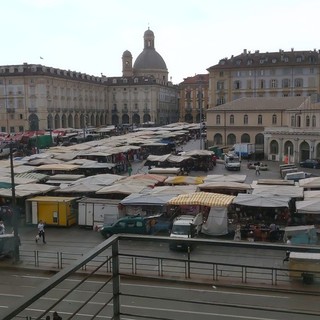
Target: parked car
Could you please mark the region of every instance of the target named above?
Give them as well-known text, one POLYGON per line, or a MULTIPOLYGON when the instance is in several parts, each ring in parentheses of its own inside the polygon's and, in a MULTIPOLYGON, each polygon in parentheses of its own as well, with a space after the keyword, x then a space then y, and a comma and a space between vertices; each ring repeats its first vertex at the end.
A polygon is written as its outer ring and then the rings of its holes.
POLYGON ((108 238, 114 234, 122 233, 139 234, 148 234, 150 231, 150 226, 147 220, 144 218, 140 216, 127 216, 122 218, 121 218, 111 225, 105 225, 99 230, 102 236, 106 238, 108 238))
POLYGON ((320 169, 320 160, 318 159, 308 159, 300 162, 300 167, 310 168, 319 169, 320 169))

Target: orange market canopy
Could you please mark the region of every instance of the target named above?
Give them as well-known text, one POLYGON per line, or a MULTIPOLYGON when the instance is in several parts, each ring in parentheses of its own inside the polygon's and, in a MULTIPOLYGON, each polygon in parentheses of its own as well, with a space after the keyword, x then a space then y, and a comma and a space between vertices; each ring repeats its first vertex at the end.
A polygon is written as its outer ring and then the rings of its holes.
POLYGON ((200 192, 196 192, 194 193, 186 194, 182 194, 171 199, 168 203, 168 205, 200 205, 214 207, 212 206, 221 207, 226 207, 230 205, 233 201, 235 197, 235 196, 228 195, 216 193, 200 192))

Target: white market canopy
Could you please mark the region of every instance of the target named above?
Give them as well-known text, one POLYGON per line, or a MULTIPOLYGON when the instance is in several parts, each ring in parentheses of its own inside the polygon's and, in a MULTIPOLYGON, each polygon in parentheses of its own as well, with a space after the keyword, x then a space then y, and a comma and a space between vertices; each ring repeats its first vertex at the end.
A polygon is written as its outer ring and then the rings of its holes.
POLYGON ((193 193, 197 191, 198 191, 198 187, 195 185, 178 185, 174 186, 157 186, 152 189, 147 189, 143 190, 144 193, 153 194, 151 195, 158 194, 165 194, 176 195, 193 193))
POLYGON ((222 182, 220 181, 227 182, 235 182, 244 183, 246 179, 246 175, 237 174, 219 175, 215 174, 217 175, 207 175, 204 179, 204 183, 211 182, 222 182))
POLYGON ((257 195, 262 195, 267 196, 265 195, 276 196, 276 195, 287 196, 293 198, 303 198, 304 192, 303 188, 301 187, 296 186, 280 185, 260 185, 256 184, 258 185, 251 185, 254 187, 252 193, 252 194, 257 195))
POLYGON ((104 187, 97 191, 96 194, 123 194, 128 195, 134 193, 140 192, 144 189, 147 188, 149 188, 144 185, 139 185, 123 183, 117 183, 112 185, 104 187))
MULTIPOLYGON (((15 197, 19 198, 24 197, 26 197, 39 194, 44 194, 48 192, 56 189, 56 187, 54 186, 47 185, 43 184, 29 183, 31 184, 27 184, 16 186, 15 189, 15 197)), ((0 196, 5 197, 11 198, 12 196, 12 190, 10 189, 0 189, 0 196)))
POLYGON ((233 200, 233 204, 242 205, 242 206, 263 207, 269 207, 273 208, 288 207, 290 199, 290 197, 282 196, 268 196, 249 194, 238 194, 236 198, 233 200))
POLYGON ((251 189, 251 186, 248 184, 230 181, 231 182, 223 181, 215 182, 217 181, 213 182, 208 182, 201 184, 200 184, 197 186, 201 189, 199 190, 210 190, 223 189, 241 191, 247 191, 251 189))
POLYGON ((107 186, 112 184, 117 181, 124 179, 125 177, 120 175, 112 174, 99 174, 95 175, 86 177, 82 177, 82 178, 76 181, 72 182, 73 185, 80 184, 91 184, 96 185, 107 186))
POLYGON ((296 210, 298 213, 309 214, 320 214, 320 199, 310 198, 310 199, 296 202, 296 210))
POLYGON ((120 202, 123 205, 140 205, 138 206, 146 205, 163 206, 167 204, 175 195, 161 194, 154 195, 148 194, 135 193, 130 195, 124 199, 120 202))
POLYGON ((306 200, 308 198, 319 198, 320 200, 320 190, 313 190, 309 191, 304 191, 304 199, 306 200))
POLYGON ((299 181, 299 186, 304 188, 305 189, 316 189, 320 188, 320 177, 309 177, 311 178, 301 179, 299 181))

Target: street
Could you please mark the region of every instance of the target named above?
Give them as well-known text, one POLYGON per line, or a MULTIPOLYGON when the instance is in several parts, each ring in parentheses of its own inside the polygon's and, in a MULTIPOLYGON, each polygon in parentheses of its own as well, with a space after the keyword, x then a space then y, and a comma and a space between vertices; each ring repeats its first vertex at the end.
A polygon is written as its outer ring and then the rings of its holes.
MULTIPOLYGON (((156 316, 157 319, 188 320, 210 320, 214 318, 231 320, 240 319, 269 320, 313 320, 318 319, 320 312, 317 296, 258 290, 227 288, 213 286, 209 284, 198 284, 169 282, 122 280, 120 289, 121 293, 121 313, 125 315, 120 319, 150 319, 156 316)), ((98 319, 111 319, 112 306, 103 307, 105 303, 112 295, 112 284, 104 285, 107 278, 100 276, 91 278, 81 285, 54 308, 61 315, 63 319, 67 319, 81 304, 91 297, 90 302, 78 312, 76 319, 82 320, 91 319, 98 309, 103 308, 98 319)), ((0 319, 2 312, 14 305, 13 304, 52 276, 49 272, 41 271, 26 271, 22 269, 13 271, 2 270, 0 276, 0 294, 1 298, 0 313, 0 319)), ((58 288, 52 290, 26 310, 25 315, 35 317, 51 306, 72 287, 78 285, 82 278, 79 274, 60 284, 58 288)))

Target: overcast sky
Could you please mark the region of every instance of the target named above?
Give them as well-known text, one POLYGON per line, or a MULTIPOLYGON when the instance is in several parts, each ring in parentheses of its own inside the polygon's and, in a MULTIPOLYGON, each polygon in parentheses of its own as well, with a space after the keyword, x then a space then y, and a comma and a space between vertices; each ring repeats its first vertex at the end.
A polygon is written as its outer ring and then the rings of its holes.
POLYGON ((307 50, 320 49, 319 30, 320 0, 270 0, 264 1, 246 0, 122 0, 5 0, 1 2, 1 16, 0 20, 1 34, 1 65, 21 64, 25 62, 38 64, 95 75, 122 76, 122 63, 121 58, 124 51, 128 50, 132 53, 134 62, 143 49, 143 35, 149 26, 155 35, 155 48, 165 61, 174 85, 180 83, 184 78, 201 73, 207 73, 207 68, 218 63, 220 59, 240 54, 243 50, 266 52, 282 50, 307 50))

